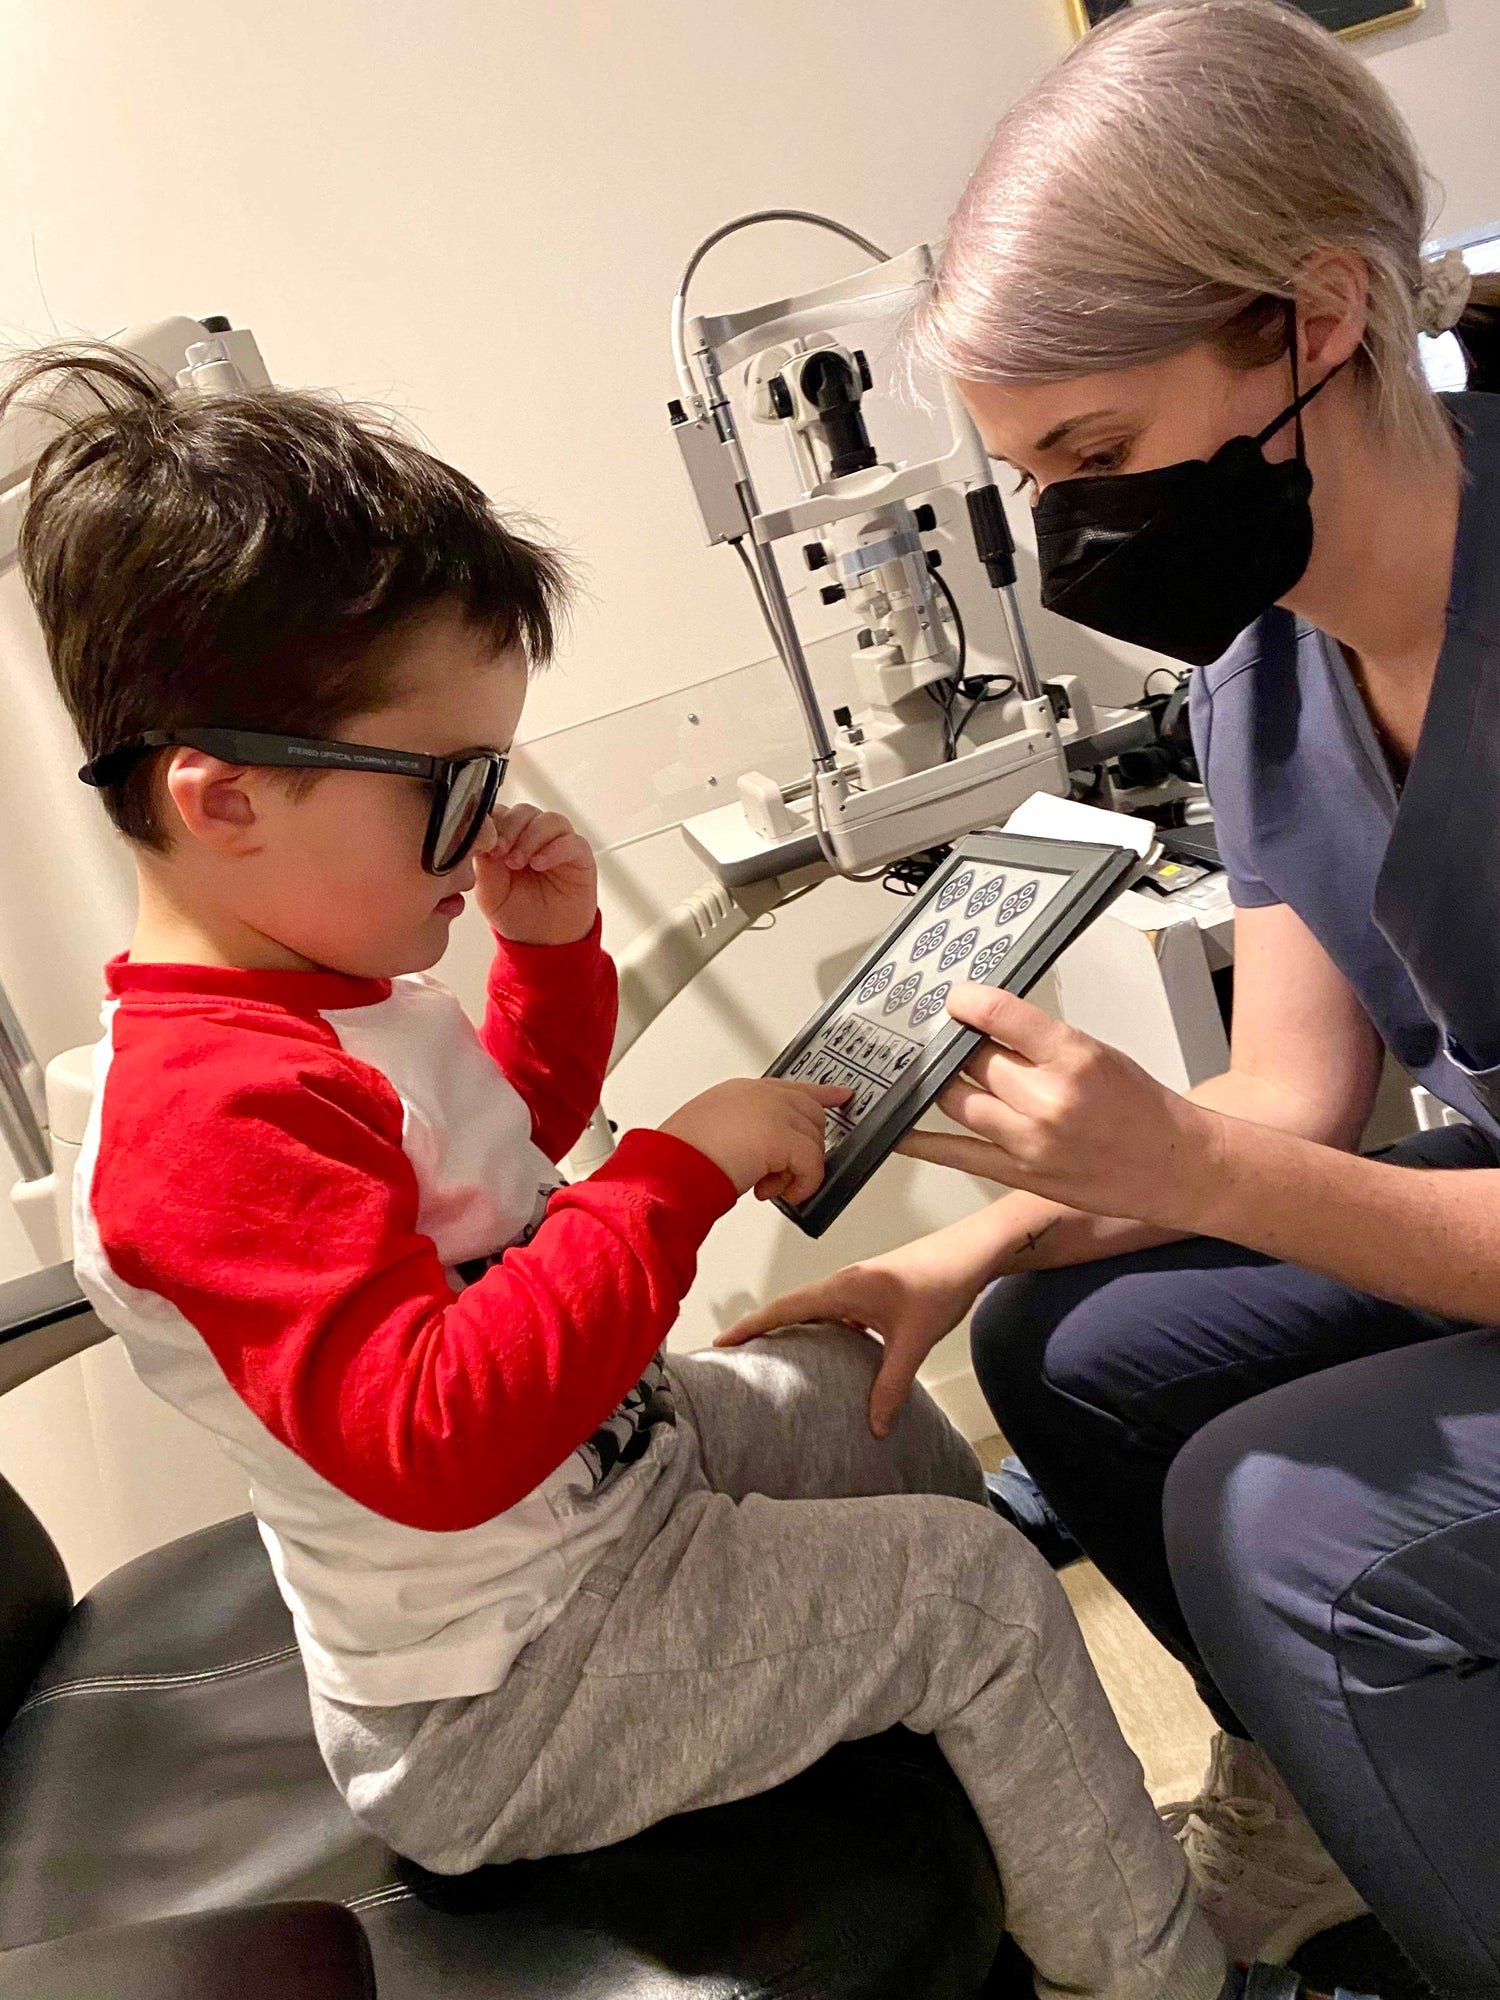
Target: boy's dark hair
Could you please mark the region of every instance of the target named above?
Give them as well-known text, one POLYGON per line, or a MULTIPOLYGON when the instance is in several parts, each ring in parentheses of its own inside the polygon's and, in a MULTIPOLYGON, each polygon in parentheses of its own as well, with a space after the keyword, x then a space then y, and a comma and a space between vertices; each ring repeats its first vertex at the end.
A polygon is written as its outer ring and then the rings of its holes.
MULTIPOLYGON (((90 759, 147 731, 230 724, 309 736, 330 736, 345 719, 398 698, 377 636, 446 601, 493 635, 497 653, 519 644, 533 667, 550 658, 567 592, 566 567, 556 553, 499 518, 479 486, 400 435, 383 416, 314 393, 267 387, 230 395, 180 391, 125 351, 92 345, 41 348, 23 358, 0 390, 0 418, 18 398, 69 413, 35 465, 20 543, 21 564, 60 691, 90 759)), ((100 791, 111 820, 130 840, 160 851, 169 846, 154 785, 160 752, 100 791)))

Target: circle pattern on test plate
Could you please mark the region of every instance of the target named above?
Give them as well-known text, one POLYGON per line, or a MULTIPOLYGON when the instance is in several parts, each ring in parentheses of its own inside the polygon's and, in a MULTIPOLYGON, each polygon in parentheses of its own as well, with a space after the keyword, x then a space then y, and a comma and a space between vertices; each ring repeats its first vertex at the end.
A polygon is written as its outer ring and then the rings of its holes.
POLYGON ((992 906, 1004 894, 1005 880, 1004 874, 997 874, 975 891, 965 910, 965 918, 973 919, 992 906))
POLYGON ((939 961, 939 971, 946 971, 968 956, 978 941, 979 932, 976 926, 964 932, 950 941, 945 947, 939 961))
POLYGON ((949 929, 948 921, 944 920, 940 923, 930 926, 919 934, 913 944, 910 954, 910 961, 914 963, 927 956, 941 945, 949 929))
POLYGON ((969 969, 969 977, 976 981, 984 981, 1011 950, 1014 940, 1008 936, 993 941, 976 954, 969 969))
POLYGON ((859 1002, 866 1002, 876 997, 888 987, 894 975, 895 967, 894 961, 890 961, 868 976, 860 987, 857 997, 859 1002))
POLYGON ((898 1011, 915 998, 921 987, 921 973, 913 973, 892 988, 885 1001, 882 1012, 887 1016, 898 1011))
POLYGON ((997 912, 996 926, 1004 926, 1029 909, 1035 900, 1039 884, 1035 879, 1004 898, 997 912))
POLYGON ((959 874, 944 886, 934 905, 936 911, 940 913, 962 899, 970 890, 974 881, 974 870, 971 868, 959 874))
POLYGON ((910 1017, 912 1026, 920 1026, 941 1010, 950 988, 951 982, 944 982, 929 989, 917 1002, 913 1009, 910 1017))

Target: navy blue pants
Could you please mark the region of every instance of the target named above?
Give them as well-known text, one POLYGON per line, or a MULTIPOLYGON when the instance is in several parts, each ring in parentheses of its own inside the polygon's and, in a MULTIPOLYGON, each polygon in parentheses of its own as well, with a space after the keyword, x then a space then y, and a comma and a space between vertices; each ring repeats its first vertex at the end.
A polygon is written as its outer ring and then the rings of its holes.
MULTIPOLYGON (((1500 1333, 1406 1309, 1225 1243, 1202 1238, 1091 1264, 997 1281, 975 1312, 974 1366, 1001 1430, 1090 1557, 1190 1671, 1222 1726, 1264 1747, 1352 1882, 1433 1984, 1447 1993, 1500 1996, 1500 1333)), ((1384 1157, 1413 1167, 1496 1167, 1500 1157, 1474 1128, 1413 1135, 1384 1157)))

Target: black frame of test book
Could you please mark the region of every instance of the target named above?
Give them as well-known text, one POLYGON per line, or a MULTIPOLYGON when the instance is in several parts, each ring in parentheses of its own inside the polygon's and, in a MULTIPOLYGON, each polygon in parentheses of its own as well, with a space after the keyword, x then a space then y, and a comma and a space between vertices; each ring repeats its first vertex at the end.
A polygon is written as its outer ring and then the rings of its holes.
MULTIPOLYGON (((968 835, 955 844, 953 852, 829 999, 772 1062, 766 1075, 783 1076, 833 1015, 837 1015, 902 934, 919 926, 949 880, 971 862, 1071 876, 1012 954, 1003 959, 995 977, 982 982, 1022 996, 1029 991, 1079 933, 1101 913, 1127 883, 1140 862, 1134 850, 997 832, 968 835)), ((776 1205, 811 1238, 822 1234, 962 1066, 982 1038, 978 1031, 953 1021, 930 1042, 878 1104, 829 1154, 825 1179, 813 1195, 798 1205, 778 1199, 776 1205)))

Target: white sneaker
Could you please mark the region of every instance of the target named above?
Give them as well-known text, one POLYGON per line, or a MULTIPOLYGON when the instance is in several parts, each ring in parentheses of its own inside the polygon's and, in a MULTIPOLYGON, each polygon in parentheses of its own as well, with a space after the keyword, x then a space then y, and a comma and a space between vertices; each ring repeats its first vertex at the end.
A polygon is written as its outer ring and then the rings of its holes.
POLYGON ((1201 1907, 1234 1961, 1283 1964, 1310 1936, 1367 1913, 1367 1907, 1336 1865, 1269 1760, 1255 1745, 1219 1732, 1203 1787, 1197 1799, 1161 1807, 1163 1821, 1182 1844, 1201 1907))

